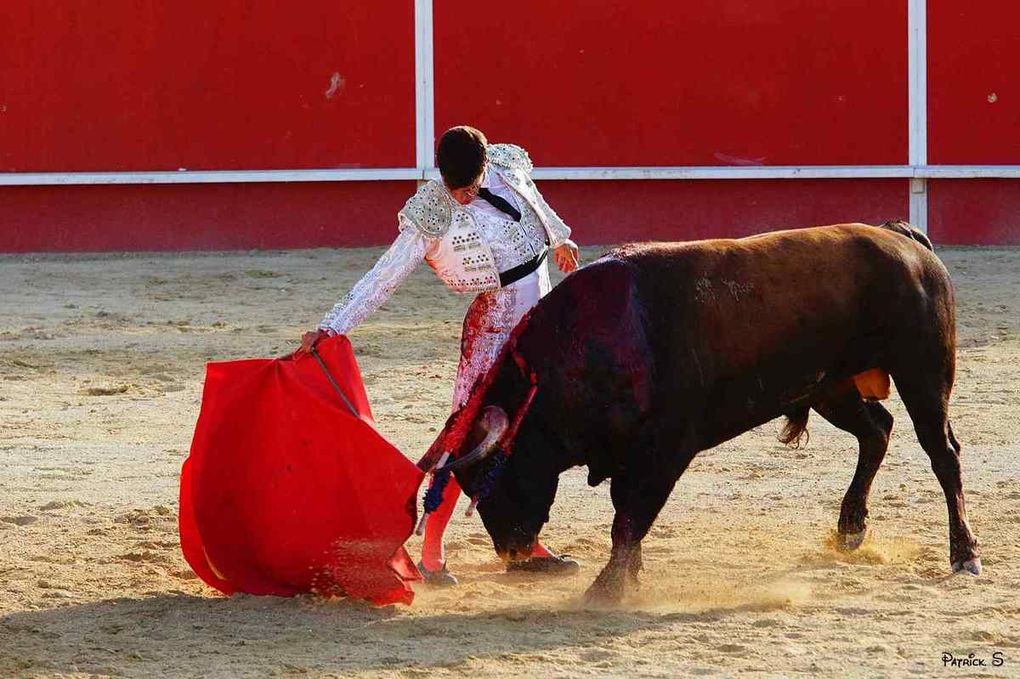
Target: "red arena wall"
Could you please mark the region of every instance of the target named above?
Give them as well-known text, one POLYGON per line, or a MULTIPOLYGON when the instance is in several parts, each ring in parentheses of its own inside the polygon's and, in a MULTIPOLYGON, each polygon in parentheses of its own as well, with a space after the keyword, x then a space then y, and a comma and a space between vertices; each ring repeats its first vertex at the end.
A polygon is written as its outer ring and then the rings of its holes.
POLYGON ((449 0, 436 4, 436 111, 437 129, 471 120, 493 139, 513 139, 539 152, 542 165, 566 166, 862 165, 903 163, 907 154, 907 51, 888 47, 903 43, 907 29, 906 3, 901 0, 879 0, 863 13, 857 0, 759 0, 753 3, 712 0, 650 0, 637 4, 608 0, 550 3, 545 0, 517 0, 513 11, 541 21, 508 21, 504 11, 478 12, 471 0, 449 0), (478 33, 502 49, 478 49, 478 33), (463 16, 471 16, 471 30, 465 30, 463 16))
POLYGON ((414 165, 414 51, 413 6, 410 0, 375 0, 371 2, 309 0, 299 10, 289 3, 239 0, 111 0, 97 4, 64 0, 11 0, 4 3, 4 20, 0 24, 0 80, 4 106, 0 139, 3 171, 92 171, 215 170, 283 168, 402 167, 414 165))
MULTIPOLYGON (((950 165, 1020 165, 1020 4, 1006 0, 988 0, 982 3, 930 2, 928 19, 929 51, 928 97, 929 107, 929 162, 950 165)), ((1020 179, 978 180, 948 179, 930 182, 930 235, 936 242, 949 244, 1020 245, 1020 179)))
POLYGON ((56 0, 9 0, 0 35, 0 252, 228 249, 377 245, 393 239, 396 213, 422 176, 432 176, 431 140, 450 124, 469 123, 484 129, 491 140, 521 143, 550 178, 540 183, 583 243, 735 236, 771 229, 844 221, 878 221, 916 216, 938 244, 1020 244, 1020 10, 1020 5, 1002 0, 980 3, 879 0, 863 8, 853 0, 708 0, 643 2, 519 0, 512 8, 453 0, 306 0, 299 8, 285 2, 117 0, 97 4, 56 0), (927 66, 926 88, 912 88, 912 52, 927 66), (919 21, 926 36, 919 51, 907 38, 919 21), (309 170, 333 173, 309 180, 309 170))
POLYGON ((1012 0, 985 0, 981 3, 935 2, 929 4, 929 63, 928 86, 929 114, 929 161, 941 164, 1020 164, 1020 13, 1020 5, 1012 0))

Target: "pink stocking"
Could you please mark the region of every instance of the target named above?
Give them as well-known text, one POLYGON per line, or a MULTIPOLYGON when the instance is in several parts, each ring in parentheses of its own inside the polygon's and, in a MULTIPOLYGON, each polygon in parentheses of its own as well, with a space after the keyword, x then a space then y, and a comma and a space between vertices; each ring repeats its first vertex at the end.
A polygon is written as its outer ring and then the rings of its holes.
POLYGON ((531 555, 533 557, 547 557, 554 556, 540 541, 536 541, 531 555))

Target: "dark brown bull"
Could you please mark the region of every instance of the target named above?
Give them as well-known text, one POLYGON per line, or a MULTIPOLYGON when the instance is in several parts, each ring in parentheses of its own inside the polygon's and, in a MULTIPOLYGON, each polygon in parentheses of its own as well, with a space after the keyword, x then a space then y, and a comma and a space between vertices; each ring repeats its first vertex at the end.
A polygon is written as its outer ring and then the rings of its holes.
POLYGON ((513 560, 529 553, 554 499, 559 473, 573 466, 587 465, 592 486, 610 477, 614 515, 611 558, 587 592, 591 599, 617 600, 623 592, 625 576, 635 579, 641 567, 640 544, 677 481, 696 454, 782 415, 789 417, 785 439, 792 442, 804 431, 810 408, 859 440, 859 463, 841 507, 838 529, 844 548, 855 549, 865 537, 868 491, 887 449, 893 418, 879 402, 863 397, 859 374, 891 375, 947 500, 952 569, 980 573, 977 543, 966 522, 958 445, 948 421, 947 408, 955 370, 954 297, 949 275, 924 235, 900 221, 878 227, 850 224, 771 233, 744 239, 626 245, 570 276, 541 301, 516 330, 498 362, 464 408, 453 416, 421 464, 429 466, 443 449, 456 459, 487 457, 454 473, 471 496, 490 486, 478 509, 498 553, 513 560))

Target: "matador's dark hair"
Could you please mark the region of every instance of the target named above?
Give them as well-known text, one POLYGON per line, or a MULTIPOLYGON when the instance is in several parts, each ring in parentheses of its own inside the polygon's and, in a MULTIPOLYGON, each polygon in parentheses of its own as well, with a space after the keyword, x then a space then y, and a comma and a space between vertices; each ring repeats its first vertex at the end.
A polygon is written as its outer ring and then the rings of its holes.
POLYGON ((484 169, 487 141, 485 135, 478 129, 468 126, 456 126, 446 131, 439 140, 436 151, 436 162, 444 181, 450 189, 456 189, 469 186, 477 180, 484 169))

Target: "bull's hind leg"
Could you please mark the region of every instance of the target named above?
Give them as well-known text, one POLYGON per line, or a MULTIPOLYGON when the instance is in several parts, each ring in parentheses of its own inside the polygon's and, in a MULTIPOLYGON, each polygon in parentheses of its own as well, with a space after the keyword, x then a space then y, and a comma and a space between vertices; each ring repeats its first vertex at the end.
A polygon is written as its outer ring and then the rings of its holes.
POLYGON ((818 413, 835 426, 855 436, 859 444, 859 457, 854 476, 843 499, 838 525, 839 547, 845 550, 854 550, 863 542, 867 531, 868 499, 873 480, 886 454, 893 423, 893 416, 878 402, 864 401, 852 383, 848 383, 838 393, 813 406, 818 413))
POLYGON ((930 458, 932 468, 943 490, 948 508, 950 561, 954 571, 964 571, 977 575, 981 572, 977 541, 967 521, 960 461, 960 447, 949 424, 947 414, 949 395, 952 384, 952 369, 945 371, 946 379, 930 368, 930 364, 920 363, 917 367, 893 372, 893 377, 900 395, 913 422, 918 441, 930 458))

